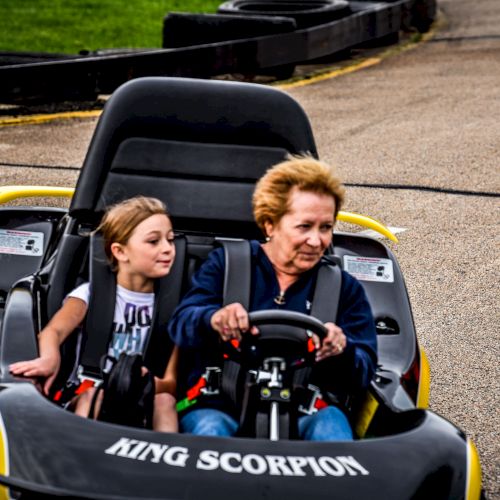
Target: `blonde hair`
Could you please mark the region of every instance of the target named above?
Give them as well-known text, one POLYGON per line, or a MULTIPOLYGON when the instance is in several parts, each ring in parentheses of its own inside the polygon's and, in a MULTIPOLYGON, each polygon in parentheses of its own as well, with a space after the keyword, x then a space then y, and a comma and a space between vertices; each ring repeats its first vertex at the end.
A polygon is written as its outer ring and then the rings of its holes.
POLYGON ((142 222, 154 214, 163 214, 169 217, 165 204, 156 198, 141 196, 136 196, 111 206, 106 211, 96 231, 102 233, 104 241, 104 246, 106 255, 113 269, 117 270, 117 262, 111 251, 111 245, 116 242, 125 245, 128 241, 136 227, 142 222))
POLYGON ((269 222, 275 224, 289 211, 289 199, 291 190, 296 187, 298 190, 333 196, 335 203, 334 218, 344 202, 345 189, 331 166, 308 155, 298 156, 290 155, 286 160, 270 168, 257 183, 253 196, 253 212, 255 221, 265 235, 264 223, 269 222))

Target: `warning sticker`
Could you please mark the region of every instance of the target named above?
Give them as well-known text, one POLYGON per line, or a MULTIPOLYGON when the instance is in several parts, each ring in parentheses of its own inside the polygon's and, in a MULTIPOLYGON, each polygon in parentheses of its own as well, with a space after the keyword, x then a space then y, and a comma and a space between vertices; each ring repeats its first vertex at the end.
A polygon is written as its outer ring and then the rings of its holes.
POLYGON ((41 256, 43 252, 44 233, 40 232, 34 232, 14 230, 8 230, 0 229, 0 253, 5 254, 10 254, 32 256, 41 256))
POLYGON ((360 280, 367 281, 374 281, 390 283, 394 282, 393 264, 390 259, 364 257, 344 255, 344 269, 350 274, 360 280))

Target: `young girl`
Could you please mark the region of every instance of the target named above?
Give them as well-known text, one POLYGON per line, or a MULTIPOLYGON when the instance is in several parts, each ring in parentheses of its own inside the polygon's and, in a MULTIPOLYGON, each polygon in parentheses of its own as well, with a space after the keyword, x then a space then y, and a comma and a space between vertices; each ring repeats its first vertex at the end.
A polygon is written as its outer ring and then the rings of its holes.
MULTIPOLYGON (((117 359, 121 352, 141 352, 150 330, 154 301, 154 281, 170 272, 175 257, 174 232, 164 204, 155 198, 135 197, 111 207, 106 213, 98 229, 103 235, 106 254, 116 274, 117 286, 113 334, 108 354, 117 359), (131 315, 135 318, 137 324, 131 324, 131 315), (130 314, 131 310, 140 311, 140 314, 130 314)), ((40 333, 38 339, 40 356, 36 359, 14 363, 9 367, 12 374, 28 377, 44 377, 43 392, 47 395, 60 367, 60 346, 69 335, 82 324, 87 312, 90 294, 89 283, 84 283, 69 294, 61 308, 40 333)), ((177 416, 175 408, 175 394, 178 351, 175 347, 162 379, 155 377, 155 400, 153 422, 153 429, 158 431, 177 432, 177 416)), ((75 414, 88 417, 95 389, 88 389, 76 399, 75 414)), ((98 414, 103 392, 99 392, 94 417, 98 414)))

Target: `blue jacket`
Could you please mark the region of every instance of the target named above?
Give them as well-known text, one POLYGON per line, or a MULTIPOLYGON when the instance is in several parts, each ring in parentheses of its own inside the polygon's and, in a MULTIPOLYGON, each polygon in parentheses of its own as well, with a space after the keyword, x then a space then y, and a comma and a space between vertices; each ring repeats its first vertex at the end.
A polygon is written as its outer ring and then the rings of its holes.
MULTIPOLYGON (((333 391, 341 397, 368 386, 376 368, 377 358, 377 345, 374 321, 365 293, 360 283, 346 272, 342 272, 342 283, 336 324, 341 327, 347 338, 347 346, 342 354, 318 363, 315 369, 317 378, 313 382, 319 385, 327 379, 333 391)), ((191 348, 191 364, 180 376, 180 385, 188 388, 196 383, 206 366, 210 364, 210 353, 217 349, 219 335, 210 327, 210 317, 222 307, 225 261, 223 249, 219 248, 211 252, 207 259, 193 277, 192 286, 175 311, 169 325, 169 331, 173 341, 182 348, 191 348)), ((252 274, 252 285, 250 305, 250 311, 269 309, 284 309, 309 314, 318 269, 321 263, 305 273, 285 291, 285 305, 278 305, 274 301, 280 290, 272 264, 258 242, 251 241, 252 274)))

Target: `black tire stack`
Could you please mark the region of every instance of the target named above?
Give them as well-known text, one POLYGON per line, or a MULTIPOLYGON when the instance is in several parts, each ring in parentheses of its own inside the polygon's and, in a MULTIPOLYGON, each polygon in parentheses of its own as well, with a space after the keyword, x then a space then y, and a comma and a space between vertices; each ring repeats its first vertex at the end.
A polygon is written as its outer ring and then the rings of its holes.
POLYGON ((324 24, 347 16, 351 14, 351 9, 347 0, 240 0, 229 0, 218 7, 218 14, 230 14, 244 16, 252 15, 269 16, 279 16, 293 18, 296 22, 298 29, 324 24))

